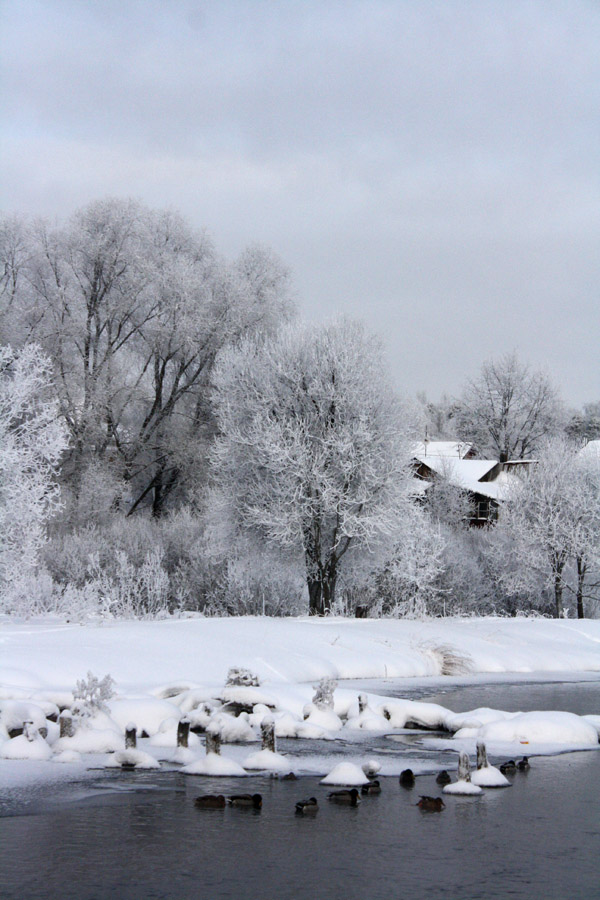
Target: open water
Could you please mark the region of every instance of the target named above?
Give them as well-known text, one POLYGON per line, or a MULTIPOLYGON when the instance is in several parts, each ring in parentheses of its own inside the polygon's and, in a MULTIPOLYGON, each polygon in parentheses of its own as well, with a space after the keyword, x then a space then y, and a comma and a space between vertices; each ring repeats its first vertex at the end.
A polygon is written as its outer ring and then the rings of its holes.
MULTIPOLYGON (((532 759, 530 772, 512 777, 513 787, 474 798, 445 797, 446 809, 440 813, 425 813, 415 806, 420 794, 441 795, 433 775, 419 777, 412 792, 401 788, 396 778, 382 779, 383 794, 364 800, 357 809, 334 806, 326 800, 327 791, 314 777, 285 782, 265 777, 214 779, 187 777, 177 773, 99 772, 97 781, 51 787, 45 794, 6 797, 0 822, 0 896, 6 900, 59 900, 145 900, 149 898, 260 900, 374 900, 400 898, 459 900, 522 898, 529 900, 593 900, 600 897, 600 752, 592 751, 532 759), (199 793, 235 793, 259 791, 263 796, 263 811, 195 809, 193 799, 199 793), (294 816, 295 802, 313 795, 319 799, 320 811, 314 820, 294 816)), ((457 710, 483 705, 510 710, 513 699, 518 709, 563 709, 583 713, 600 713, 600 682, 576 685, 502 685, 457 687, 429 698, 457 710)), ((386 749, 396 755, 415 755, 415 747, 390 742, 386 749)), ((279 742, 282 752, 315 751, 314 746, 279 742)), ((455 755, 427 753, 433 762, 455 767, 455 755)), ((375 738, 364 754, 384 748, 384 738, 375 738)))

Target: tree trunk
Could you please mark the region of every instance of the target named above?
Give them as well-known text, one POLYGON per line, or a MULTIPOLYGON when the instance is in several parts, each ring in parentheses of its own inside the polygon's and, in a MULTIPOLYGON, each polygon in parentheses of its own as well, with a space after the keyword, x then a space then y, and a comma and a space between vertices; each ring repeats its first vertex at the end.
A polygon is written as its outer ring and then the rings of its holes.
POLYGON ((554 586, 555 608, 555 618, 561 618, 563 613, 562 599, 563 591, 562 572, 564 567, 564 563, 559 562, 555 563, 554 576, 554 586))
POLYGON ((310 575, 307 575, 307 581, 309 597, 309 615, 323 615, 322 585, 320 580, 310 575))
POLYGON ((585 577, 587 566, 582 557, 577 556, 577 591, 576 595, 577 601, 577 619, 584 619, 583 594, 585 577))

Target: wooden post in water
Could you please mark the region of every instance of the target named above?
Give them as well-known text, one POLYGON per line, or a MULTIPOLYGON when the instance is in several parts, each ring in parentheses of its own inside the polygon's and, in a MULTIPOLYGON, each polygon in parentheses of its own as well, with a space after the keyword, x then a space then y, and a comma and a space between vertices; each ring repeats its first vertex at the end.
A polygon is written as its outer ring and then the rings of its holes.
POLYGON ((59 717, 60 733, 60 737, 73 737, 75 733, 75 724, 72 716, 70 710, 63 710, 59 717))
POLYGON ((262 750, 268 750, 274 753, 276 752, 276 746, 275 725, 274 720, 270 717, 266 717, 261 724, 262 750))
POLYGON ((137 729, 135 723, 130 723, 126 726, 125 735, 125 749, 135 749, 137 745, 137 729))
POLYGON ((469 757, 467 753, 461 751, 459 755, 458 770, 458 781, 464 781, 469 782, 471 781, 469 757))
POLYGON ((184 718, 179 721, 177 731, 177 747, 188 748, 188 743, 190 727, 190 722, 188 718, 184 718))
POLYGON ((220 734, 216 731, 211 731, 209 728, 206 732, 206 753, 212 753, 220 755, 221 747, 221 739, 220 734))
POLYGON ((482 742, 477 742, 477 769, 487 768, 488 764, 487 753, 485 744, 482 742))

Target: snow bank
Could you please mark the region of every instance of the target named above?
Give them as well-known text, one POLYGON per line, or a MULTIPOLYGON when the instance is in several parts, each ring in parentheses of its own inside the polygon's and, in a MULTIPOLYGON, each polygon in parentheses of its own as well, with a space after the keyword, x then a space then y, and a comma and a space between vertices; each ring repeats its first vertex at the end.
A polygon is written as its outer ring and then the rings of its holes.
POLYGON ((360 786, 369 783, 369 780, 362 769, 359 766, 349 762, 343 762, 336 765, 321 781, 322 784, 331 785, 354 786, 360 786))
MULTIPOLYGON (((478 730, 478 738, 488 743, 549 744, 583 747, 598 747, 598 733, 594 725, 580 716, 566 712, 529 712, 517 714, 510 718, 491 722, 478 730)), ((459 731, 457 737, 461 736, 459 731)))
POLYGON ((439 619, 430 621, 311 618, 283 619, 253 617, 176 619, 161 621, 116 622, 103 625, 61 625, 43 619, 24 623, 3 618, 1 625, 2 647, 0 683, 19 689, 69 691, 89 669, 99 675, 111 673, 122 696, 145 692, 157 685, 172 685, 185 691, 188 685, 200 685, 212 696, 211 685, 222 693, 230 666, 244 666, 257 674, 263 682, 257 702, 273 699, 273 685, 316 681, 324 677, 353 679, 440 676, 440 663, 430 651, 431 645, 448 645, 469 660, 472 673, 579 671, 600 671, 600 620, 490 619, 439 619))

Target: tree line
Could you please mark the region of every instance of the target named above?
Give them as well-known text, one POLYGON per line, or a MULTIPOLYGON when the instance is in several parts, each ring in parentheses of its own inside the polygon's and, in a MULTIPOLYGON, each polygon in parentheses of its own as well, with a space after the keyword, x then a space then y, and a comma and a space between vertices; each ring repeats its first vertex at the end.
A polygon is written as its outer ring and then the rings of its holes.
POLYGON ((600 438, 600 403, 568 415, 548 377, 509 355, 485 363, 458 398, 402 400, 393 390, 379 341, 359 323, 341 320, 317 327, 297 320, 289 271, 270 250, 253 244, 232 262, 219 255, 207 233, 192 228, 175 213, 149 209, 134 201, 106 200, 88 205, 63 225, 6 216, 1 223, 0 354, 0 598, 4 612, 57 611, 71 616, 153 615, 188 609, 217 614, 353 613, 357 604, 374 616, 534 611, 557 614, 596 610, 600 506, 598 462, 578 454, 584 440, 600 438), (498 525, 476 532, 468 527, 468 496, 442 477, 419 494, 411 465, 414 444, 425 434, 472 441, 481 455, 504 461, 538 456, 535 470, 503 507, 498 525))

